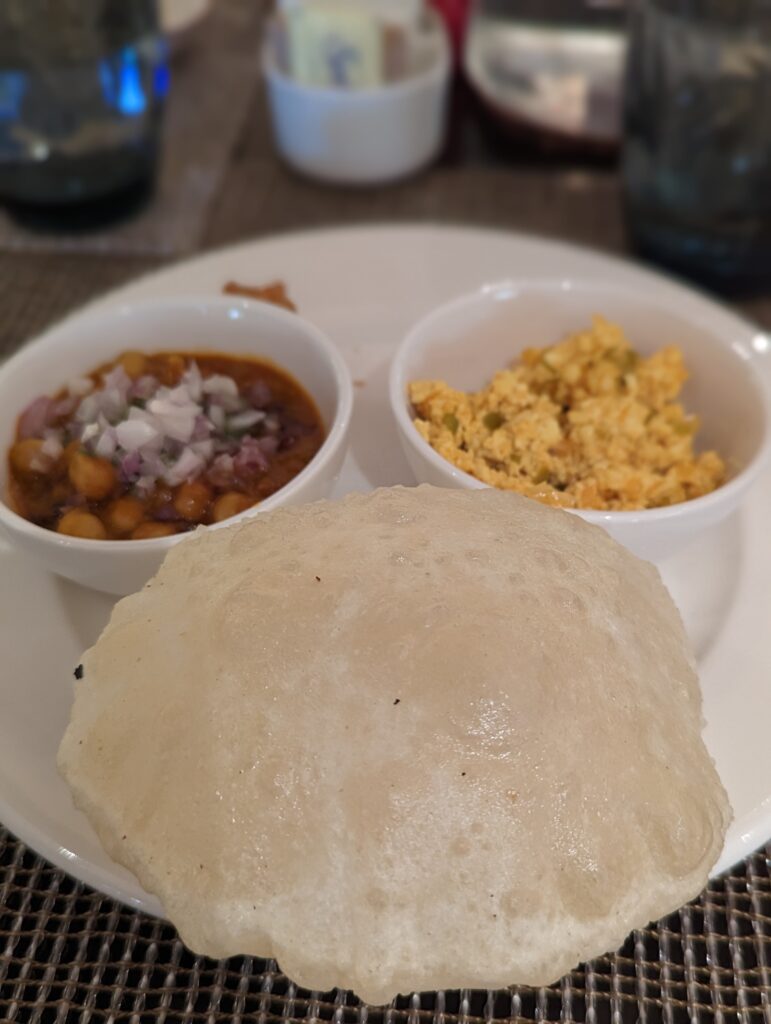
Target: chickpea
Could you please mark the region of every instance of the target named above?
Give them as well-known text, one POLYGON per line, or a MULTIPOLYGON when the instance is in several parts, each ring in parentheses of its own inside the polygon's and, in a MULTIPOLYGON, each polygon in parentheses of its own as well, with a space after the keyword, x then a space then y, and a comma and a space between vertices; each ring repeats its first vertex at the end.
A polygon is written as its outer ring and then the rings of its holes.
POLYGON ((94 514, 78 509, 74 509, 64 514, 59 521, 57 531, 62 534, 83 539, 102 540, 107 539, 107 531, 101 520, 94 514))
POLYGON ((212 498, 212 492, 208 485, 201 480, 194 480, 183 484, 178 488, 174 498, 174 507, 178 515, 189 522, 200 522, 204 517, 212 498))
POLYGON ((232 517, 244 511, 253 505, 254 501, 246 495, 240 492, 232 491, 224 494, 217 498, 214 505, 213 512, 213 521, 219 522, 232 517))
POLYGON ((171 489, 161 484, 159 484, 156 488, 152 499, 154 507, 159 508, 173 503, 174 496, 171 489))
POLYGON ((66 465, 69 466, 74 456, 81 451, 82 446, 80 440, 74 440, 65 446, 63 454, 63 458, 66 465))
POLYGON ((110 504, 106 511, 106 520, 111 530, 117 534, 128 534, 135 530, 143 521, 145 514, 145 506, 136 498, 128 496, 118 499, 110 504))
POLYGON ((44 441, 35 437, 17 442, 10 450, 10 460, 13 470, 22 476, 46 475, 54 467, 56 460, 44 455, 41 451, 44 441))
POLYGON ((97 501, 102 500, 108 496, 114 488, 116 483, 116 474, 115 469, 109 461, 101 458, 92 457, 82 452, 77 452, 71 458, 69 466, 69 479, 77 491, 87 499, 97 501))
POLYGON ((125 353, 120 357, 119 362, 127 376, 133 380, 135 380, 142 376, 145 371, 147 361, 145 355, 139 352, 134 351, 130 351, 125 353))
POLYGON ((173 524, 149 521, 146 521, 139 524, 132 532, 131 538, 136 540, 155 539, 162 537, 170 536, 177 532, 173 524))

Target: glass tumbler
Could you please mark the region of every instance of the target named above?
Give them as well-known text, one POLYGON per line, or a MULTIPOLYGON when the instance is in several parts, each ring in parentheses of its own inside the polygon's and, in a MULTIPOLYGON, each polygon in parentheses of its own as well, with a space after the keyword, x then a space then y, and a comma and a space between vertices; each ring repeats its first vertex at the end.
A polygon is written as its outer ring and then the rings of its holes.
POLYGON ((97 199, 152 179, 158 155, 162 107, 168 84, 165 44, 159 32, 156 0, 0 0, 0 198, 31 204, 71 204, 97 199))
POLYGON ((744 286, 771 281, 771 0, 632 0, 626 87, 623 167, 626 213, 632 240, 648 256, 714 286, 744 286))

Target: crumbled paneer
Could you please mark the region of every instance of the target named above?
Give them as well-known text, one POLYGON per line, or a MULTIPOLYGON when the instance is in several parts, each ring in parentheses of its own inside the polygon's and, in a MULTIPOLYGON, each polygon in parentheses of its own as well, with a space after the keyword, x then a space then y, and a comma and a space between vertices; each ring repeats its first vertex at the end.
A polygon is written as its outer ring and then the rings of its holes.
POLYGON ((675 345, 663 348, 648 358, 637 355, 619 327, 597 316, 590 328, 547 348, 524 350, 520 360, 495 374, 489 385, 477 393, 458 392, 442 381, 414 381, 408 390, 416 415, 415 426, 435 450, 457 467, 491 486, 515 491, 553 506, 600 510, 635 510, 672 505, 710 493, 725 480, 725 463, 714 450, 694 454, 693 440, 700 423, 675 400, 688 376, 681 351, 675 345))

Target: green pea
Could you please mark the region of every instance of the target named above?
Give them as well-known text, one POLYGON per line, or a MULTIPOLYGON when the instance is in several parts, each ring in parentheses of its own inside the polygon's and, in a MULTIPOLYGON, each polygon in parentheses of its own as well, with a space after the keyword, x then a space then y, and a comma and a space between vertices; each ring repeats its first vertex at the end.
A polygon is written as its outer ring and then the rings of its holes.
POLYGON ((634 371, 639 363, 640 359, 639 355, 631 349, 625 350, 617 350, 612 353, 611 357, 613 361, 619 368, 622 374, 625 375, 634 371))
POLYGON ((454 434, 455 434, 460 426, 458 418, 453 413, 446 413, 442 418, 442 424, 454 434))
POLYGON ((493 431, 501 427, 505 421, 503 416, 499 413, 494 411, 485 415, 483 419, 483 424, 488 430, 493 431))
POLYGON ((684 421, 684 420, 674 424, 674 430, 676 434, 683 436, 689 435, 695 432, 696 425, 694 421, 684 421))

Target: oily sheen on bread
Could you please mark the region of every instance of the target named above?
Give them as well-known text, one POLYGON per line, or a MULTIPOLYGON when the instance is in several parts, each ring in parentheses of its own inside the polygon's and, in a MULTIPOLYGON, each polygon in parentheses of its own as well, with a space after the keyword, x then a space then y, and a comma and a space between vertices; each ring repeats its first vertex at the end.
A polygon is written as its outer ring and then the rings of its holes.
POLYGON ((702 738, 700 691, 679 615, 656 571, 579 518, 510 493, 392 488, 267 514, 229 528, 205 531, 173 548, 155 579, 141 592, 120 602, 100 640, 85 655, 71 720, 59 753, 59 766, 110 855, 133 871, 147 890, 157 894, 185 942, 198 954, 274 956, 298 985, 322 991, 341 985, 376 1005, 410 990, 551 983, 580 961, 620 946, 630 929, 662 916, 699 893, 720 851, 731 810, 702 738))

